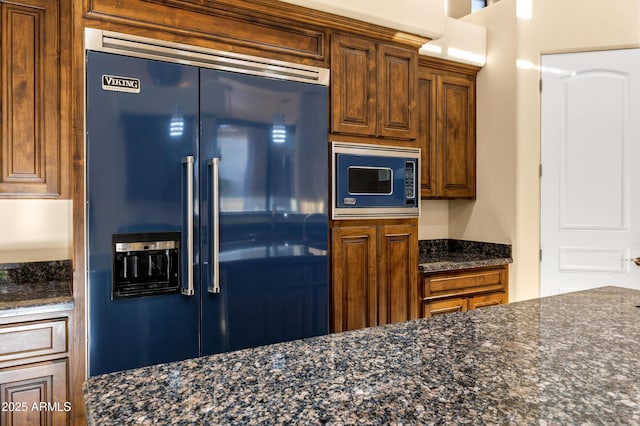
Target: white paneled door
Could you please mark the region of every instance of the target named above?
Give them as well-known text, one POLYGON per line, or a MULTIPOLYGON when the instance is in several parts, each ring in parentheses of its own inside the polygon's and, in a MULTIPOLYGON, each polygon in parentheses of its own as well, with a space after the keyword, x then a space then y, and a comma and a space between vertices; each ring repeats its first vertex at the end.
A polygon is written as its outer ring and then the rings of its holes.
POLYGON ((625 49, 606 51, 548 55, 542 55, 541 157, 542 161, 541 194, 541 296, 547 296, 559 293, 608 285, 616 285, 640 289, 640 267, 631 260, 640 256, 640 49, 625 49))

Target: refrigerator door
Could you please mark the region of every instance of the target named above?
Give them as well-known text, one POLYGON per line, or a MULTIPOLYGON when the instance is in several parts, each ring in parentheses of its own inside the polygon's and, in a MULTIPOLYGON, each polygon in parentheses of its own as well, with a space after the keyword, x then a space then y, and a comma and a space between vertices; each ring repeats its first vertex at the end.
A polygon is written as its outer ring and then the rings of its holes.
POLYGON ((200 164, 201 230, 202 353, 210 354, 328 333, 328 264, 327 260, 328 228, 327 220, 328 206, 328 92, 326 87, 302 83, 270 79, 223 71, 201 69, 201 160, 200 164), (219 266, 212 264, 216 234, 219 241, 219 266), (217 204, 219 209, 219 230, 212 226, 215 215, 211 208, 217 204), (220 191, 216 200, 211 198, 215 180, 220 191), (219 269, 219 291, 212 282, 219 269), (213 159, 219 159, 216 175, 213 159))
MULTIPOLYGON (((179 291, 154 295, 152 286, 144 295, 113 300, 112 289, 115 251, 114 234, 118 234, 124 248, 118 252, 119 259, 126 259, 128 263, 121 275, 138 274, 137 268, 144 264, 149 276, 160 275, 173 255, 167 249, 178 250, 180 278, 183 284, 187 276, 187 236, 185 232, 189 220, 195 220, 194 245, 197 249, 197 219, 187 217, 187 182, 185 156, 193 156, 197 160, 198 68, 96 52, 87 52, 87 192, 89 343, 89 374, 93 375, 198 356, 199 352, 199 301, 197 296, 187 297, 179 291), (175 244, 137 244, 138 239, 152 240, 157 233, 174 233, 179 243, 175 244), (141 250, 140 254, 129 251, 136 247, 141 250), (146 257, 138 263, 138 255, 146 257)), ((194 166, 193 208, 197 215, 197 178, 198 168, 194 166)), ((198 255, 197 251, 192 254, 195 263, 198 255)))

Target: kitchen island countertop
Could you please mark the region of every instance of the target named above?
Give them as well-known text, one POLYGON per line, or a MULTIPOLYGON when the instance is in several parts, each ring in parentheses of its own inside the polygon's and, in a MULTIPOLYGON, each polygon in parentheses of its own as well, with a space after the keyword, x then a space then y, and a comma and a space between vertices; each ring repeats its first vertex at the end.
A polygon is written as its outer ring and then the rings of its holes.
POLYGON ((89 424, 105 424, 381 424, 393 423, 420 424, 592 424, 597 423, 640 424, 640 307, 640 291, 611 287, 597 289, 509 304, 490 308, 318 337, 93 377, 85 383, 85 400, 89 424))

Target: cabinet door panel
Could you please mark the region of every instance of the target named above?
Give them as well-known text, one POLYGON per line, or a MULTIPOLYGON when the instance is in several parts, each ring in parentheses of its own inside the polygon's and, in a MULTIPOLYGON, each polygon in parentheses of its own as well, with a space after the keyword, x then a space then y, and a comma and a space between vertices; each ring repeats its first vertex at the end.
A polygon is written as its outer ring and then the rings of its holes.
POLYGON ((415 139, 417 131, 415 112, 416 95, 417 51, 386 45, 378 45, 378 108, 378 136, 403 139, 415 139))
POLYGON ((337 227, 332 229, 332 331, 337 332, 377 325, 376 264, 376 228, 372 226, 358 226, 356 227, 337 227))
POLYGON ((61 360, 57 361, 35 364, 25 367, 0 370, 0 404, 4 407, 10 407, 12 410, 3 410, 0 414, 0 424, 8 426, 27 425, 68 425, 68 411, 71 407, 68 402, 67 387, 67 360, 61 360))
POLYGON ((423 67, 418 67, 418 74, 417 97, 417 109, 418 125, 417 142, 421 150, 421 197, 427 198, 436 196, 436 180, 437 176, 436 149, 437 144, 436 141, 437 130, 436 125, 436 75, 423 67))
POLYGON ((378 295, 379 299, 378 320, 379 325, 405 321, 419 317, 418 307, 419 301, 417 284, 418 268, 418 246, 417 227, 413 225, 389 225, 378 228, 378 265, 379 269, 378 280, 378 295))
POLYGON ((437 155, 439 167, 438 176, 438 191, 440 197, 452 197, 475 198, 475 192, 475 92, 475 86, 472 81, 459 77, 447 75, 438 76, 438 137, 440 144, 437 155))
POLYGON ((367 40, 345 36, 333 35, 331 44, 332 72, 331 92, 332 112, 332 131, 362 135, 376 135, 376 44, 367 40))
POLYGON ((457 312, 462 312, 467 310, 467 298, 457 298, 453 299, 450 299, 423 304, 423 317, 428 317, 445 314, 457 312))
POLYGON ((56 195, 59 191, 59 138, 58 125, 59 119, 58 102, 59 72, 58 55, 59 45, 58 22, 58 5, 56 1, 33 0, 21 0, 15 3, 1 3, 2 95, 2 123, 0 193, 23 195, 56 195))

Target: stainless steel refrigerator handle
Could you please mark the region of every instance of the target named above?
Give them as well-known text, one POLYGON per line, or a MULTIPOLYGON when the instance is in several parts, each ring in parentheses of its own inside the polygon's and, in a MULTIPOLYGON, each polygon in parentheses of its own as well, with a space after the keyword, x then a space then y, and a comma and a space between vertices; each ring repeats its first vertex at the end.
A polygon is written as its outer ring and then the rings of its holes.
POLYGON ((187 255, 187 288, 182 287, 181 291, 183 295, 190 296, 194 296, 194 278, 193 274, 194 244, 193 226, 194 218, 193 190, 194 182, 194 175, 193 171, 194 163, 194 156, 187 156, 183 158, 182 163, 186 165, 187 180, 186 184, 187 200, 187 210, 186 214, 187 220, 187 241, 186 245, 187 255))
POLYGON ((211 203, 211 243, 212 247, 211 272, 211 276, 209 281, 208 290, 211 293, 220 293, 219 253, 219 158, 212 158, 207 162, 211 167, 211 182, 212 186, 211 203))

